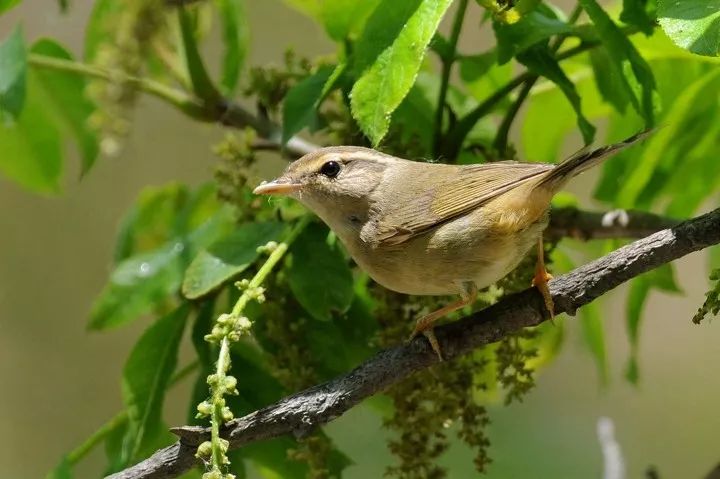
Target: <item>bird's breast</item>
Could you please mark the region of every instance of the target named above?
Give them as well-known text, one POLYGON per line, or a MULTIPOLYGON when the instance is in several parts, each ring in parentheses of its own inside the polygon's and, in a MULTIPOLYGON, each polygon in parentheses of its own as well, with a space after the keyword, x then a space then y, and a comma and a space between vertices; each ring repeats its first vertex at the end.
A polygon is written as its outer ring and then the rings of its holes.
POLYGON ((448 295, 462 293, 462 283, 473 282, 479 288, 486 287, 502 278, 515 268, 536 242, 546 225, 544 217, 524 229, 506 233, 488 227, 483 218, 465 215, 400 244, 385 246, 364 239, 363 230, 373 226, 366 223, 360 229, 347 227, 336 232, 357 264, 378 283, 387 288, 404 294, 421 295, 448 295))

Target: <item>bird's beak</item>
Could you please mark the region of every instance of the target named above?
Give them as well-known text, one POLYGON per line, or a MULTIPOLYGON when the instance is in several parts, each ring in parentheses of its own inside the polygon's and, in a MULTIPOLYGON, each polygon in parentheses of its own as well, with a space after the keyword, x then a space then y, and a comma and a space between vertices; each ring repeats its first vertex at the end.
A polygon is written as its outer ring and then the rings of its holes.
POLYGON ((269 195, 273 194, 278 195, 288 195, 299 190, 302 186, 302 184, 294 182, 292 179, 281 177, 269 182, 264 182, 255 188, 253 192, 255 194, 262 194, 269 195))

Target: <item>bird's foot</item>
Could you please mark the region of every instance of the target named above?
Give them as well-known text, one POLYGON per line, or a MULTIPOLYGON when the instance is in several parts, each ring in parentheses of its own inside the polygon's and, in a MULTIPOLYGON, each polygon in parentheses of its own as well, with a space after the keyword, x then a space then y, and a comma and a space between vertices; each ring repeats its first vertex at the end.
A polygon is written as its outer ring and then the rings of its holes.
POLYGON ((408 342, 413 340, 418 334, 422 334, 427 338, 429 342, 431 347, 438 357, 439 361, 443 361, 443 356, 432 325, 432 321, 424 321, 423 322, 424 318, 420 318, 417 322, 414 330, 410 337, 409 336, 408 342))
POLYGON ((476 299, 477 289, 474 283, 463 283, 463 293, 461 298, 437 310, 423 316, 417 320, 414 330, 409 339, 410 340, 414 339, 418 334, 422 333, 428 340, 433 350, 437 355, 440 361, 444 361, 443 356, 433 328, 433 323, 440 318, 471 303, 476 299))
POLYGON ((549 290, 548 281, 554 277, 543 268, 536 269, 534 277, 532 281, 532 286, 536 287, 542 296, 544 301, 545 306, 550 316, 550 321, 552 322, 554 318, 554 302, 549 290))

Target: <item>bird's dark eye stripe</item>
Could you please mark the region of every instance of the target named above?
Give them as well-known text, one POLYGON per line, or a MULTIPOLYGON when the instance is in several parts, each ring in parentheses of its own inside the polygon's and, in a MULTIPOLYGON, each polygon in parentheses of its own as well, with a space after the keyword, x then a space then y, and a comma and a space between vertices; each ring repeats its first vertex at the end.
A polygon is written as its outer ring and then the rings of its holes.
POLYGON ((339 173, 341 168, 340 164, 336 161, 327 161, 322 165, 320 169, 320 173, 330 178, 335 178, 339 173))

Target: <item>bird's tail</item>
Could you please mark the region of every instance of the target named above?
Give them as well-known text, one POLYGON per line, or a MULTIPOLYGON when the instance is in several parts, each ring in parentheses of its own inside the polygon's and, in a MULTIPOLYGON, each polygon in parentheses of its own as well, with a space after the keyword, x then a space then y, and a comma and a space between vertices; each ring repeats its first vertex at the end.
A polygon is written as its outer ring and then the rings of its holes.
POLYGON ((546 188, 552 191, 557 191, 571 178, 597 165, 609 157, 621 150, 631 145, 644 139, 655 130, 647 129, 636 134, 618 143, 607 145, 597 149, 588 151, 586 148, 579 151, 565 160, 538 180, 533 188, 546 188))

